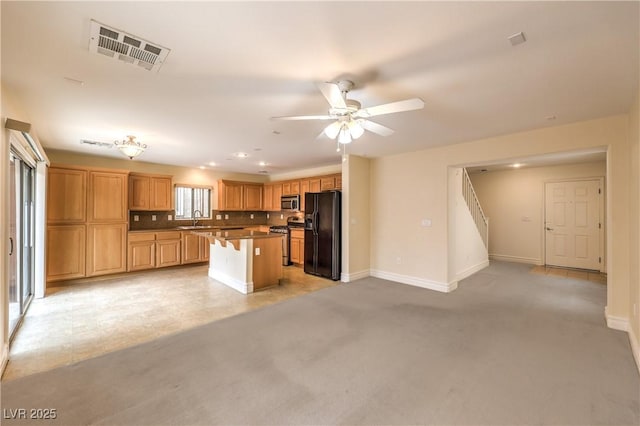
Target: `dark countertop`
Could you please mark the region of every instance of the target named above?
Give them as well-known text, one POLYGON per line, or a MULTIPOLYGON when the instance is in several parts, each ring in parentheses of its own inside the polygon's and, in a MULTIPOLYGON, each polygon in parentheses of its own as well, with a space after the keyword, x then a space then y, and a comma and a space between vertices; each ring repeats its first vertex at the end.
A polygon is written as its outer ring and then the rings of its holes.
POLYGON ((199 231, 222 230, 243 230, 246 228, 256 226, 264 226, 262 225, 250 225, 244 226, 240 225, 236 226, 198 226, 194 227, 190 226, 182 226, 170 228, 156 229, 129 230, 128 233, 148 233, 165 232, 188 231, 199 231))

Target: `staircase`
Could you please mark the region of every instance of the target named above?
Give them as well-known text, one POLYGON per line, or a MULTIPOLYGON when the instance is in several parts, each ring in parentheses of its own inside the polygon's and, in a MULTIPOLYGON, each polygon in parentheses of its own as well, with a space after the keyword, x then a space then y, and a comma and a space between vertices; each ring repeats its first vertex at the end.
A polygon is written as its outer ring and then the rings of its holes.
POLYGON ((462 187, 462 193, 467 205, 485 246, 488 250, 488 244, 489 222, 482 209, 466 169, 463 168, 462 187))

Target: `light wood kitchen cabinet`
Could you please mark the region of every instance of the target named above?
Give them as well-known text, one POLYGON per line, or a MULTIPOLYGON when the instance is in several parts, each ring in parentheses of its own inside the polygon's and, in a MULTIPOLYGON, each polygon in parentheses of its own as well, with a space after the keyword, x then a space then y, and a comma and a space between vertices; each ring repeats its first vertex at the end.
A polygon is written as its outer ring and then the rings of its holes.
MULTIPOLYGON (((218 210, 240 211, 243 210, 256 211, 263 210, 263 184, 244 182, 237 182, 225 180, 218 180, 218 210)), ((278 205, 279 207, 279 198, 278 205)))
POLYGON ((128 255, 127 270, 130 271, 143 270, 155 268, 156 263, 155 248, 155 233, 137 233, 135 234, 129 233, 128 250, 128 255))
POLYGON ((85 254, 86 242, 86 227, 83 223, 82 225, 49 225, 47 228, 47 254, 46 258, 47 276, 47 281, 55 281, 85 277, 85 272, 86 258, 85 254))
POLYGON ((299 181, 288 181, 282 183, 282 195, 296 195, 300 194, 300 185, 299 181))
POLYGON ((308 179, 304 179, 300 181, 300 211, 304 213, 305 207, 305 195, 307 192, 311 192, 310 189, 310 180, 308 179))
POLYGON ((332 176, 321 177, 321 191, 330 190, 335 189, 335 178, 336 177, 332 176))
POLYGON ((96 222, 100 223, 109 222, 127 222, 127 173, 110 172, 100 171, 89 171, 88 199, 88 222, 96 222))
POLYGON ((129 203, 128 201, 129 210, 136 211, 167 211, 172 210, 173 206, 172 177, 164 175, 136 174, 132 173, 129 177, 129 203))
POLYGON ((165 176, 152 176, 150 182, 150 205, 149 209, 152 211, 168 211, 173 209, 173 191, 172 178, 165 176))
POLYGON ((340 174, 335 176, 335 189, 342 189, 342 175, 340 174))
POLYGON ((321 179, 319 178, 313 178, 309 179, 309 191, 307 192, 320 192, 321 190, 321 179))
POLYGON ((182 253, 181 264, 204 262, 209 259, 209 240, 205 237, 199 236, 190 232, 182 232, 182 253))
POLYGON ((87 170, 70 169, 57 167, 51 167, 48 169, 47 208, 47 223, 82 223, 86 221, 86 202, 87 170))
POLYGON ((173 239, 169 240, 156 240, 156 268, 178 265, 181 265, 181 255, 180 251, 181 243, 181 239, 173 239))
POLYGON ((263 189, 263 206, 262 210, 267 211, 281 211, 281 198, 283 194, 283 185, 280 183, 265 183, 263 189))
POLYGON ((244 196, 243 205, 243 209, 246 210, 255 211, 262 210, 263 206, 262 199, 262 184, 245 184, 243 190, 244 196))
POLYGON ((218 188, 218 210, 243 210, 243 184, 239 182, 220 180, 218 188))
POLYGON ((290 240, 290 259, 293 264, 300 265, 304 264, 304 229, 291 229, 290 240))
POLYGON ((114 223, 112 224, 89 224, 87 227, 87 257, 86 276, 95 276, 123 272, 127 271, 127 227, 126 223, 114 223))

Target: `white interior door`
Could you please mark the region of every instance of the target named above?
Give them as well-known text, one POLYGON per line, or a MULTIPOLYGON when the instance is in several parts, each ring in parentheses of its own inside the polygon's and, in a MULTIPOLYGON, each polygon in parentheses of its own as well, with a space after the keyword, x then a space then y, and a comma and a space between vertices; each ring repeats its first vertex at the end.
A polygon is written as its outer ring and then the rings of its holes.
POLYGON ((584 180, 580 181, 554 182, 545 184, 545 263, 549 265, 594 270, 600 270, 600 228, 603 223, 600 217, 600 204, 602 195, 601 180, 584 180))

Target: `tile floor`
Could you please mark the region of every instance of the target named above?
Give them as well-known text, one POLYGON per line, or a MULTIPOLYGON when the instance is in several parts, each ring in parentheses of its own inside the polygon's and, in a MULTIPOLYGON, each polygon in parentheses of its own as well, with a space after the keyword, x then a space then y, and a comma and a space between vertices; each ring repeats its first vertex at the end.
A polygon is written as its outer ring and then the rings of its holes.
POLYGON ((114 278, 101 278, 93 281, 58 287, 48 288, 46 298, 33 300, 22 325, 15 337, 10 350, 10 359, 2 379, 6 381, 80 361, 194 327, 338 284, 333 281, 308 275, 299 267, 285 267, 284 278, 278 286, 248 295, 244 295, 208 277, 206 264, 131 274, 114 278))
POLYGON ((595 282, 605 285, 607 284, 607 278, 606 274, 602 273, 583 270, 563 268, 542 265, 540 266, 533 266, 530 271, 530 273, 563 277, 595 282))

